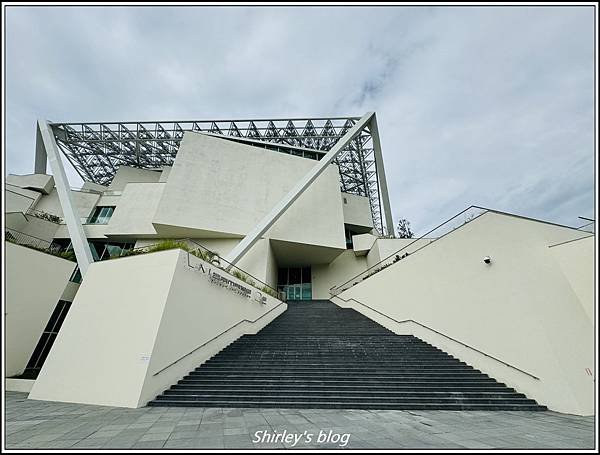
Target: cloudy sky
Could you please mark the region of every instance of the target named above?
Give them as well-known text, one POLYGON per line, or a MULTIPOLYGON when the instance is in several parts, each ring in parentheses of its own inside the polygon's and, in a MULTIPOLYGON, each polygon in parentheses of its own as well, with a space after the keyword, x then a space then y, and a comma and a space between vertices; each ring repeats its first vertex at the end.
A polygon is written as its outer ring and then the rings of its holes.
MULTIPOLYGON (((471 205, 476 204, 569 225, 582 225, 577 216, 594 217, 594 47, 592 7, 480 7, 210 8, 206 7, 144 8, 7 7, 6 12, 6 164, 8 173, 32 173, 36 118, 41 117, 54 121, 94 121, 359 115, 372 110, 377 112, 394 218, 406 217, 418 233, 471 205)), ((81 182, 72 177, 73 187, 81 182)))

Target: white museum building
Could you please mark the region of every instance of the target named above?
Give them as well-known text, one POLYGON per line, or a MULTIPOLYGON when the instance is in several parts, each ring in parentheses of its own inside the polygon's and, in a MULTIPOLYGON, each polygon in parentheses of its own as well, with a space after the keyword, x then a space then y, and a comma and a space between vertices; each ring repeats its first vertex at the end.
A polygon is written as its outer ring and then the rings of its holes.
POLYGON ((374 112, 360 117, 88 123, 37 122, 34 174, 5 176, 5 389, 29 392, 28 399, 127 407, 157 406, 345 408, 350 409, 549 410, 580 415, 593 415, 595 392, 594 321, 594 222, 571 227, 472 205, 418 238, 395 238, 379 132, 374 112), (74 168, 84 182, 80 189, 70 187, 66 167, 74 168))

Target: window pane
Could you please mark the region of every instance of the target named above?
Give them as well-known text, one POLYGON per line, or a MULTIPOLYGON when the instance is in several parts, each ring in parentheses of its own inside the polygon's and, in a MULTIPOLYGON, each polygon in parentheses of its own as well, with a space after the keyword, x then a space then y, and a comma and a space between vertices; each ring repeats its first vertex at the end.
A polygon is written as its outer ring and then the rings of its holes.
POLYGON ((311 300, 312 298, 312 285, 309 283, 304 283, 302 286, 302 299, 305 300, 311 300))
POLYGON ((36 364, 36 368, 41 368, 48 355, 55 340, 57 335, 56 333, 51 333, 45 346, 44 346, 40 356, 36 364))
POLYGON ((97 206, 88 221, 89 224, 107 224, 113 213, 115 208, 114 206, 97 206))
POLYGON ((60 302, 60 300, 58 304, 55 308, 44 330, 44 332, 53 332, 59 318, 60 314, 62 311, 62 306, 60 302))
POLYGON ((107 256, 112 258, 113 257, 120 256, 122 250, 121 246, 117 245, 107 245, 106 248, 107 252, 107 256))
POLYGON ((311 283, 311 268, 309 267, 303 267, 302 270, 302 283, 311 283))
POLYGON ((50 334, 48 333, 43 333, 41 336, 27 365, 27 368, 35 368, 38 363, 38 360, 42 352, 48 341, 50 334))
POLYGON ((300 284, 301 282, 301 269, 298 267, 291 267, 289 270, 289 284, 300 284))
POLYGON ((70 308, 71 302, 61 301, 62 305, 62 310, 56 325, 55 324, 54 332, 58 333, 65 319, 70 308))
POLYGON ((280 285, 284 285, 288 284, 287 276, 288 272, 288 269, 286 268, 279 268, 278 273, 278 284, 280 285))
POLYGON ((287 295, 287 299, 289 300, 293 300, 295 299, 294 290, 294 286, 288 286, 286 287, 287 295))

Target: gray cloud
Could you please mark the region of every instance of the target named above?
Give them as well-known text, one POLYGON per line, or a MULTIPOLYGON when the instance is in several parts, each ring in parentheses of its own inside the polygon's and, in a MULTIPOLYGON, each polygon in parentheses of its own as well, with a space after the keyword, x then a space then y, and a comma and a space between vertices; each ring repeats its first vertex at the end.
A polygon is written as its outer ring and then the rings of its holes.
POLYGON ((32 172, 35 118, 72 121, 345 115, 359 115, 370 110, 377 111, 394 214, 410 219, 419 233, 474 203, 566 224, 577 224, 577 215, 594 217, 593 54, 593 9, 589 7, 297 8, 240 8, 220 7, 140 8, 10 7, 6 8, 6 161, 8 173, 32 172))

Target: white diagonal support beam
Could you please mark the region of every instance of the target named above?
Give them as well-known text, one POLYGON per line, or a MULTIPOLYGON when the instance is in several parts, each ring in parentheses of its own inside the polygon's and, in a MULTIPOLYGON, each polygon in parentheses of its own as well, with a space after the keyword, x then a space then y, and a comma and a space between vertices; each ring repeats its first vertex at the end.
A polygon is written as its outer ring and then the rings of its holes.
POLYGON ((44 145, 39 126, 36 129, 35 155, 34 168, 34 174, 46 174, 47 170, 47 154, 44 145))
POLYGON ((241 259, 264 234, 315 180, 350 142, 370 121, 374 114, 373 112, 369 112, 362 117, 334 146, 273 208, 257 225, 254 229, 245 236, 242 240, 224 259, 234 266, 241 259))
POLYGON ((386 229, 385 233, 389 236, 395 237, 393 221, 385 171, 377 122, 375 113, 372 117, 370 125, 370 130, 373 141, 376 169, 379 188, 380 199, 382 203, 386 229))
POLYGON ((37 131, 41 138, 54 178, 55 184, 62 209, 64 217, 82 278, 84 277, 90 264, 94 262, 93 258, 84 230, 79 217, 75 210, 69 183, 67 178, 54 135, 48 122, 43 120, 38 120, 37 127, 37 131))

